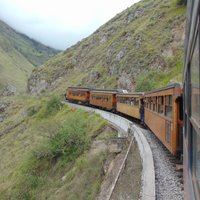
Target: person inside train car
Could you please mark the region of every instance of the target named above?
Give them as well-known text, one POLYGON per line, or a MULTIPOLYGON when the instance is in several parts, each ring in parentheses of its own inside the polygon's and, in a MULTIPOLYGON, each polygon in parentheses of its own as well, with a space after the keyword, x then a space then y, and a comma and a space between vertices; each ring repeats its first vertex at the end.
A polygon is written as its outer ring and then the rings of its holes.
POLYGON ((141 103, 139 111, 140 113, 140 118, 141 122, 140 122, 143 126, 144 124, 144 102, 145 101, 141 100, 141 103))

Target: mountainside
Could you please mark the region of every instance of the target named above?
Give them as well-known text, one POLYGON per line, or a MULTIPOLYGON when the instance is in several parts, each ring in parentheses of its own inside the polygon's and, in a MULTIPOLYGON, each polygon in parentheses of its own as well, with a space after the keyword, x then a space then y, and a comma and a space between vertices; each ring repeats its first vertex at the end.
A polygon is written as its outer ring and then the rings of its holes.
POLYGON ((6 24, 0 20, 0 72, 1 76, 0 81, 0 95, 9 95, 25 91, 27 87, 27 81, 30 74, 35 65, 36 66, 40 65, 46 61, 60 51, 45 46, 40 43, 33 40, 22 34, 18 33, 13 29, 6 24))
POLYGON ((146 90, 165 85, 176 80, 181 81, 181 72, 183 52, 185 17, 186 8, 177 4, 177 0, 168 1, 166 0, 143 0, 122 12, 101 27, 90 36, 84 39, 62 53, 51 59, 41 67, 34 70, 29 80, 28 88, 31 94, 38 94, 42 91, 49 89, 56 92, 63 92, 66 87, 71 85, 107 88, 123 88, 131 91, 146 90))

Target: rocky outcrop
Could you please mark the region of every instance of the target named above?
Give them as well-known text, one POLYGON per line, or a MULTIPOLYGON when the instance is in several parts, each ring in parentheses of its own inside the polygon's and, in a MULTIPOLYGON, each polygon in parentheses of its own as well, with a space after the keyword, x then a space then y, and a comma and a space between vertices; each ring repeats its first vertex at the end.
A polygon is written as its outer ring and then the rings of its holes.
POLYGON ((43 80, 37 79, 32 79, 29 81, 28 88, 28 92, 32 95, 37 95, 44 91, 44 90, 48 88, 49 84, 46 80, 42 79, 43 80))
MULTIPOLYGON (((84 39, 61 54, 57 57, 46 64, 41 68, 36 69, 30 77, 28 89, 31 94, 38 94, 47 89, 56 89, 62 85, 67 80, 67 84, 71 84, 86 87, 103 88, 107 89, 118 88, 128 89, 130 91, 135 91, 137 80, 143 72, 147 72, 152 70, 159 71, 169 70, 182 62, 185 20, 185 7, 177 5, 170 1, 164 0, 143 0, 119 14, 102 26, 90 36, 84 39)), ((173 74, 171 74, 171 79, 174 79, 173 74)))
POLYGON ((7 85, 4 90, 2 95, 5 96, 13 96, 17 94, 17 90, 16 87, 15 87, 12 85, 7 85))

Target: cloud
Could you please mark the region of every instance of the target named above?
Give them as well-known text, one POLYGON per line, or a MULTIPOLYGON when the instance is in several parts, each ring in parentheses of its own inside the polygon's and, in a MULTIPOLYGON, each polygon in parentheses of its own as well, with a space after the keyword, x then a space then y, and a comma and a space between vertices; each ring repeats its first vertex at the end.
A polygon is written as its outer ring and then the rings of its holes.
POLYGON ((64 49, 70 46, 93 32, 100 26, 106 22, 117 14, 133 4, 140 0, 86 0, 84 1, 78 0, 13 0, 0 0, 0 18, 11 26, 15 29, 47 45, 60 49, 64 49))

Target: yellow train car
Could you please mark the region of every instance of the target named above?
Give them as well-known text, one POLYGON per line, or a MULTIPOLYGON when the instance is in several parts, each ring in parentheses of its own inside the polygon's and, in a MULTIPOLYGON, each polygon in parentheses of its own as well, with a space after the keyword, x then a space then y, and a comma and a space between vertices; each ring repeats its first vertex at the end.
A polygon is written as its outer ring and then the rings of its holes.
POLYGON ((145 123, 173 155, 176 155, 181 152, 182 148, 182 129, 183 125, 182 112, 182 92, 180 84, 172 84, 172 85, 152 91, 146 92, 144 96, 145 108, 145 123))
POLYGON ((67 100, 71 102, 79 103, 80 101, 80 103, 89 104, 90 93, 90 89, 88 88, 72 87, 68 87, 66 91, 66 100, 67 100))
POLYGON ((108 110, 115 111, 116 109, 116 98, 117 90, 93 90, 91 91, 90 92, 90 105, 93 105, 98 107, 101 108, 108 110))
POLYGON ((116 107, 117 112, 119 112, 132 117, 138 119, 140 119, 140 111, 141 101, 143 94, 144 93, 120 93, 116 95, 117 100, 116 107))

